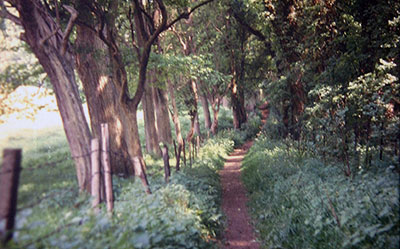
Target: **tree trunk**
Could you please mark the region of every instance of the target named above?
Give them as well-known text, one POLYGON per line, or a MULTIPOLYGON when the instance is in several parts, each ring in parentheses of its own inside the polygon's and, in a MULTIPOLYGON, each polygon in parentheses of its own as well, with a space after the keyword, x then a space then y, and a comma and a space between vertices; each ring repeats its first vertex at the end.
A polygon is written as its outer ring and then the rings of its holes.
POLYGON ((91 137, 90 132, 83 110, 77 86, 75 81, 74 68, 74 61, 73 57, 68 51, 64 54, 60 53, 63 46, 63 35, 61 30, 55 32, 58 28, 56 23, 39 1, 27 0, 20 0, 15 2, 24 30, 23 38, 28 44, 49 77, 55 93, 58 106, 66 135, 70 148, 72 156, 75 162, 79 188, 90 192, 90 141, 91 137))
POLYGON ((199 135, 197 136, 201 137, 201 133, 199 121, 198 112, 198 104, 199 98, 197 89, 197 85, 196 81, 192 80, 191 81, 191 89, 194 95, 194 107, 193 105, 194 110, 192 111, 194 111, 193 116, 194 114, 194 134, 199 135))
POLYGON ((205 127, 208 130, 212 129, 211 128, 211 117, 209 109, 209 104, 207 98, 202 94, 200 94, 199 97, 200 97, 200 101, 202 106, 204 115, 205 127))
POLYGON ((181 131, 181 128, 178 114, 178 110, 175 97, 174 88, 174 87, 172 83, 169 79, 167 80, 169 95, 170 93, 170 97, 172 108, 172 118, 175 128, 175 130, 178 146, 177 163, 177 169, 179 169, 180 158, 180 154, 184 149, 184 143, 181 131))
POLYGON ((106 123, 109 125, 110 139, 110 161, 113 173, 125 174, 126 175, 133 166, 128 154, 128 148, 123 136, 123 128, 127 125, 122 123, 124 112, 115 100, 118 93, 108 74, 109 70, 108 67, 110 63, 107 56, 100 56, 108 51, 105 45, 92 30, 83 25, 78 25, 77 30, 76 46, 77 48, 76 63, 80 79, 81 79, 88 106, 91 123, 92 134, 96 138, 100 138, 101 132, 100 128, 102 123, 106 123))
POLYGON ((153 90, 154 103, 156 112, 157 129, 159 138, 160 141, 167 144, 172 144, 172 138, 170 120, 169 116, 168 103, 168 96, 166 91, 162 89, 154 87, 153 90))
POLYGON ((213 122, 211 127, 211 131, 213 135, 216 135, 218 131, 218 119, 219 111, 219 107, 217 107, 213 108, 215 107, 212 108, 213 114, 213 122))
POLYGON ((232 80, 231 91, 231 102, 233 113, 233 124, 235 129, 240 129, 243 123, 247 122, 246 110, 245 112, 244 101, 244 96, 243 91, 240 90, 235 77, 234 76, 232 80))
POLYGON ((156 125, 155 112, 153 100, 153 91, 151 86, 147 85, 146 85, 144 94, 142 100, 143 111, 144 117, 145 135, 146 143, 146 150, 147 152, 158 156, 161 157, 161 152, 158 143, 159 143, 157 129, 156 125))

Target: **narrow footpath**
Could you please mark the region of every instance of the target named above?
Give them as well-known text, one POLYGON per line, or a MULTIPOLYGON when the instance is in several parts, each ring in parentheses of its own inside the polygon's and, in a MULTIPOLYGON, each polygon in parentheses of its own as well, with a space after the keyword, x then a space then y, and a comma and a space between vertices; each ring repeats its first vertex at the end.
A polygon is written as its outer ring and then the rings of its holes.
MULTIPOLYGON (((225 163, 223 170, 220 171, 221 182, 222 186, 222 209, 227 218, 227 226, 224 232, 224 244, 221 248, 232 249, 259 249, 260 245, 256 240, 255 233, 251 223, 251 219, 248 212, 247 204, 248 200, 246 195, 246 191, 241 181, 241 173, 240 169, 242 164, 242 161, 249 149, 253 144, 253 141, 248 141, 240 148, 233 151, 228 157, 225 163)), ((260 108, 262 111, 262 123, 265 124, 268 113, 267 104, 263 104, 260 108)))

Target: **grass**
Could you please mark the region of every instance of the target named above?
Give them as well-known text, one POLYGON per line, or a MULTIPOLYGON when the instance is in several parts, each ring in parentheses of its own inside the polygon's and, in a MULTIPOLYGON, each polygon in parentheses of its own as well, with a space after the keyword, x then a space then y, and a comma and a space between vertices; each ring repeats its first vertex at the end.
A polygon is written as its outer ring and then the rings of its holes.
POLYGON ((42 198, 50 192, 58 189, 71 188, 76 186, 74 164, 71 158, 68 146, 63 129, 60 127, 54 127, 38 130, 23 130, 19 131, 18 135, 15 133, 1 141, 0 148, 22 148, 23 153, 22 160, 22 170, 20 178, 20 184, 18 198, 18 206, 21 208, 36 202, 38 199, 42 198))

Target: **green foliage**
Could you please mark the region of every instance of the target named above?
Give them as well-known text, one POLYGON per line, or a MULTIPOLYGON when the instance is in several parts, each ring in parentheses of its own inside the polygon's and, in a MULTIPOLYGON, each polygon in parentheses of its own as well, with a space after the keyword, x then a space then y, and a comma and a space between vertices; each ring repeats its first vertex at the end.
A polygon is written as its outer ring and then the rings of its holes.
POLYGON ((239 147, 245 143, 247 141, 252 139, 256 137, 256 136, 260 131, 262 124, 260 116, 256 113, 252 113, 249 117, 247 122, 243 124, 243 126, 238 130, 233 130, 233 127, 231 126, 227 129, 221 130, 218 134, 219 136, 228 138, 233 141, 235 147, 239 147))
POLYGON ((232 110, 224 108, 221 108, 218 118, 218 130, 220 131, 229 129, 233 129, 233 123, 232 110))
MULTIPOLYGON (((45 198, 40 203, 18 213, 17 222, 17 233, 14 240, 8 247, 13 248, 102 248, 106 247, 113 248, 217 248, 210 238, 219 236, 222 226, 222 217, 220 207, 220 186, 217 170, 223 166, 223 158, 233 148, 233 143, 223 137, 207 141, 200 151, 198 158, 191 168, 185 167, 179 172, 173 172, 169 184, 164 184, 162 174, 156 174, 162 167, 158 162, 154 162, 155 166, 149 165, 149 180, 154 194, 146 195, 140 182, 136 180, 119 178, 114 175, 115 209, 111 219, 107 214, 104 206, 99 214, 94 214, 90 207, 90 197, 83 195, 79 196, 76 188, 70 189, 51 183, 47 184, 51 189, 40 196, 45 198)), ((29 193, 34 196, 38 182, 32 182, 33 186, 29 193)), ((65 174, 67 169, 56 166, 61 174, 65 174)), ((37 174, 47 175, 45 171, 38 170, 37 174)), ((73 184, 73 177, 67 181, 73 184)), ((25 186, 23 177, 21 187, 25 186)))
POLYGON ((258 138, 245 159, 243 169, 243 179, 250 194, 250 204, 253 217, 257 222, 257 229, 266 247, 271 248, 397 248, 400 240, 399 234, 400 230, 398 190, 398 173, 392 171, 391 167, 379 167, 374 172, 366 171, 360 171, 352 177, 346 177, 341 172, 340 166, 334 163, 330 165, 323 164, 320 160, 315 159, 290 144, 268 139, 263 136, 258 138))
POLYGON ((260 128, 262 127, 262 121, 261 123, 260 113, 251 113, 248 118, 247 122, 243 124, 243 126, 241 127, 241 131, 243 134, 245 142, 246 141, 255 138, 258 133, 260 132, 260 128))
POLYGON ((39 64, 36 58, 32 55, 27 47, 19 39, 20 34, 22 31, 21 27, 14 24, 8 20, 2 20, 4 26, 4 30, 1 30, 0 35, 0 57, 2 58, 0 62, 0 94, 8 93, 9 92, 21 85, 41 85, 45 84, 47 88, 50 86, 41 66, 39 64))

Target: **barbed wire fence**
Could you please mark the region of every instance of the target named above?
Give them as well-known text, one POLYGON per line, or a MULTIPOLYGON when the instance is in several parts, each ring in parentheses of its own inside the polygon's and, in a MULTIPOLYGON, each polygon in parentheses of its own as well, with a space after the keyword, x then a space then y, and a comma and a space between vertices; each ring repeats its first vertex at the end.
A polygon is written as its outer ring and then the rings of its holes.
MULTIPOLYGON (((21 172, 33 172, 50 166, 54 166, 66 160, 64 159, 49 163, 44 163, 36 167, 21 167, 22 155, 22 149, 4 149, 2 166, 0 172, 0 247, 5 246, 13 237, 13 233, 19 229, 15 229, 15 219, 18 213, 33 208, 50 199, 57 199, 56 196, 64 196, 68 193, 77 193, 77 186, 64 189, 58 192, 53 192, 40 197, 21 207, 17 207, 18 190, 21 172)), ((82 155, 69 157, 72 159, 76 157, 91 157, 91 172, 83 187, 85 190, 90 185, 92 200, 91 206, 95 213, 100 212, 100 202, 105 202, 108 214, 112 215, 114 207, 114 196, 112 186, 112 172, 110 162, 110 154, 123 158, 125 157, 123 154, 110 150, 108 124, 102 124, 101 127, 102 134, 100 143, 99 139, 92 139, 90 153, 82 155)), ((36 243, 53 235, 61 232, 65 229, 74 225, 79 225, 83 220, 62 225, 45 235, 28 242, 23 248, 36 243)))
MULTIPOLYGON (((57 191, 46 193, 40 197, 21 207, 17 207, 18 190, 21 172, 33 172, 52 166, 54 167, 61 163, 66 161, 66 158, 51 162, 45 162, 38 166, 30 167, 21 167, 22 153, 22 149, 5 149, 3 152, 3 163, 0 174, 0 245, 6 245, 13 237, 14 232, 25 230, 15 228, 15 219, 17 214, 38 206, 48 200, 55 200, 60 196, 66 196, 68 193, 77 194, 77 186, 62 189, 62 191, 57 191)), ((108 214, 112 215, 114 207, 114 195, 112 187, 112 178, 113 174, 110 163, 110 155, 121 159, 125 159, 127 155, 111 150, 110 148, 108 124, 101 124, 101 143, 99 139, 92 139, 91 144, 90 152, 82 155, 69 156, 67 160, 84 157, 91 157, 91 163, 90 175, 82 188, 85 189, 90 185, 92 200, 91 207, 95 213, 99 213, 101 202, 105 202, 108 214)), ((82 224, 84 217, 81 220, 63 224, 52 231, 46 234, 25 243, 21 248, 26 248, 36 243, 59 233, 72 226, 82 224)), ((165 182, 168 183, 171 172, 169 161, 168 147, 164 144, 161 148, 164 165, 165 182)), ((189 159, 191 164, 195 157, 197 157, 199 146, 199 137, 193 139, 189 145, 189 159)), ((183 158, 185 162, 186 156, 183 150, 183 158)), ((124 202, 130 200, 118 200, 124 202)), ((175 157, 177 152, 175 147, 175 157)))

